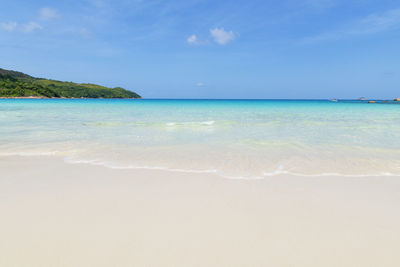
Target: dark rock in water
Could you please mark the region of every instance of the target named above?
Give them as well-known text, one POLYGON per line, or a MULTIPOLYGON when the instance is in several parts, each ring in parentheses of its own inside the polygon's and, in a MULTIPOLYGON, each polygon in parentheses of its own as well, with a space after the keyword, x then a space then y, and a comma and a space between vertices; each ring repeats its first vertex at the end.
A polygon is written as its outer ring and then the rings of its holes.
POLYGON ((395 99, 393 100, 395 101, 400 101, 400 97, 395 99))

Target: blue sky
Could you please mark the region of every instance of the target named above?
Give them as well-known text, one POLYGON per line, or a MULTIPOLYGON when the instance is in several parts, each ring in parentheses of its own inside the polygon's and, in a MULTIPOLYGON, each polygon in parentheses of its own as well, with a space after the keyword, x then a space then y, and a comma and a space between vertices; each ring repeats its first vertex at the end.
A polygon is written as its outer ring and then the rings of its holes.
POLYGON ((91 82, 109 86, 121 86, 135 91, 148 98, 354 98, 363 96, 371 98, 389 98, 400 97, 400 1, 392 0, 239 0, 216 1, 206 0, 176 0, 172 1, 150 0, 66 0, 53 1, 2 0, 0 12, 0 67, 22 71, 35 76, 77 82, 91 82))

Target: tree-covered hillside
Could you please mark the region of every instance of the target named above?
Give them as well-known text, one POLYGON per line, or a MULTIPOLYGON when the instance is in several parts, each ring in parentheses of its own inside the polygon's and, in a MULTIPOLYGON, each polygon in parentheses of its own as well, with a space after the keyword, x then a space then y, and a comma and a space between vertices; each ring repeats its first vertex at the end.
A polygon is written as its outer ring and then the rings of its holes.
POLYGON ((81 84, 70 82, 64 82, 39 78, 35 78, 23 73, 14 71, 5 70, 0 68, 0 97, 26 97, 30 96, 39 97, 46 97, 85 98, 140 98, 140 96, 133 92, 119 87, 111 88, 93 84, 81 84))

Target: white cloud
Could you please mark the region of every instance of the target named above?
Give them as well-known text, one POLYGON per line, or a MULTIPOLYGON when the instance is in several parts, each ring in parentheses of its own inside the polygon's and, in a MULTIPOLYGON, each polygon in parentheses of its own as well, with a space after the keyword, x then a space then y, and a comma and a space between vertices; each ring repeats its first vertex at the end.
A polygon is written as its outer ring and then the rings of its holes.
POLYGON ((210 30, 210 33, 213 38, 215 42, 221 45, 224 45, 234 40, 236 37, 235 33, 232 31, 225 31, 224 28, 215 28, 210 30))
POLYGON ((207 40, 202 40, 197 37, 198 36, 194 34, 190 36, 186 39, 186 40, 189 45, 194 45, 198 46, 201 45, 205 45, 209 44, 209 41, 207 40))
POLYGON ((204 84, 205 83, 200 82, 196 83, 196 86, 199 87, 203 87, 206 85, 204 84))
POLYGON ((32 21, 24 24, 19 24, 16 22, 14 22, 0 23, 0 30, 11 32, 15 31, 27 33, 31 33, 35 31, 43 28, 41 25, 35 22, 32 21))
MULTIPOLYGON (((16 31, 26 33, 31 33, 37 30, 40 30, 44 28, 38 23, 34 21, 32 21, 24 23, 19 23, 12 21, 9 22, 6 22, 0 23, 0 30, 2 30, 10 32, 16 31)), ((60 16, 57 10, 53 8, 46 7, 39 9, 39 19, 42 20, 49 20, 57 18, 61 17, 60 16)), ((81 34, 84 35, 84 33, 81 34)), ((85 34, 88 35, 88 33, 85 34)))
POLYGON ((44 7, 39 10, 39 18, 42 20, 47 20, 56 19, 60 17, 60 15, 57 9, 52 8, 48 7, 44 7))
POLYGON ((343 26, 338 29, 322 33, 318 35, 309 37, 303 39, 303 43, 312 43, 324 41, 334 40, 338 40, 349 36, 366 35, 376 34, 393 30, 400 29, 400 9, 393 9, 383 13, 375 14, 371 14, 365 17, 343 26))
POLYGON ((393 9, 381 14, 372 14, 362 19, 350 33, 359 34, 364 34, 375 33, 393 29, 400 28, 400 9, 393 9))
POLYGON ((9 22, 5 23, 0 23, 0 29, 5 31, 12 32, 16 29, 18 24, 15 22, 9 22))
POLYGON ((192 44, 196 44, 198 43, 198 39, 196 35, 192 34, 194 35, 189 36, 187 39, 187 43, 192 44))
POLYGON ((35 31, 36 30, 42 29, 43 27, 39 24, 35 22, 32 21, 27 23, 23 26, 23 31, 26 33, 31 33, 35 31))

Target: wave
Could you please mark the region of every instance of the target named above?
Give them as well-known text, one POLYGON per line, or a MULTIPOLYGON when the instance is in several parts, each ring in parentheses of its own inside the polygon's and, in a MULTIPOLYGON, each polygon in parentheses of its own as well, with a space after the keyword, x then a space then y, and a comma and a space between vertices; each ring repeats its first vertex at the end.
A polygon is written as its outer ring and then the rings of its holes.
POLYGON ((275 171, 271 172, 264 172, 263 175, 265 177, 269 176, 288 175, 294 176, 309 177, 328 177, 326 176, 335 177, 355 177, 353 178, 362 177, 378 177, 385 176, 396 177, 400 177, 400 174, 397 174, 385 172, 380 173, 368 174, 350 174, 332 173, 328 173, 308 174, 303 174, 284 170, 283 166, 281 164, 275 171))
POLYGON ((58 151, 50 151, 46 152, 10 152, 0 153, 0 157, 17 156, 29 157, 30 156, 53 156, 58 155, 56 154, 60 152, 58 151))
POLYGON ((202 126, 200 125, 206 126, 210 126, 214 124, 216 122, 212 120, 212 121, 193 122, 170 122, 166 123, 166 126, 202 126))
POLYGON ((355 174, 335 173, 331 173, 325 172, 313 174, 306 174, 289 171, 284 169, 284 165, 280 165, 275 171, 269 172, 263 172, 262 175, 247 176, 239 175, 232 175, 228 174, 223 171, 215 169, 205 169, 201 170, 189 169, 172 168, 163 166, 150 166, 124 165, 120 165, 109 163, 105 161, 97 160, 74 159, 71 157, 67 157, 63 159, 66 163, 73 164, 87 164, 101 166, 112 169, 132 169, 155 170, 166 171, 170 172, 197 173, 212 173, 217 175, 223 178, 237 180, 261 180, 270 177, 286 175, 292 176, 307 177, 347 177, 351 178, 366 177, 400 177, 400 174, 391 173, 387 172, 364 174, 355 174))
POLYGON ((203 121, 205 122, 201 122, 200 124, 205 125, 212 125, 216 122, 214 121, 203 121))
POLYGON ((173 122, 133 122, 111 121, 102 121, 87 123, 85 123, 81 124, 85 126, 96 127, 105 128, 120 127, 124 127, 128 126, 135 127, 158 127, 169 126, 167 127, 176 126, 190 127, 193 126, 210 126, 214 124, 215 122, 214 120, 211 120, 207 121, 201 121, 197 122, 193 121, 173 122))
POLYGON ((381 172, 353 174, 332 172, 324 172, 312 174, 302 173, 290 171, 283 165, 279 165, 274 171, 268 172, 263 172, 259 175, 239 175, 229 174, 225 171, 217 169, 190 169, 167 167, 168 166, 136 165, 130 164, 124 165, 97 159, 81 159, 77 158, 77 151, 54 151, 33 151, 11 152, 4 152, 0 153, 0 157, 9 157, 13 156, 30 157, 47 156, 62 157, 65 163, 70 164, 86 164, 105 167, 107 168, 120 170, 127 169, 157 170, 162 171, 186 173, 196 173, 200 174, 203 173, 214 174, 226 179, 243 180, 258 180, 265 179, 269 177, 276 177, 284 175, 303 177, 347 177, 351 178, 372 177, 400 177, 400 173, 381 172))

